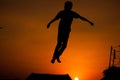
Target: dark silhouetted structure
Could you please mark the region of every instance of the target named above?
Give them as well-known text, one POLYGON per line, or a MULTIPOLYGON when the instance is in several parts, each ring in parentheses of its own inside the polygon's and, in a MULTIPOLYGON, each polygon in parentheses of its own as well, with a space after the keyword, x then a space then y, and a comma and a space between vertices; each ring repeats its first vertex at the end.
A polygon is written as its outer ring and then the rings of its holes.
POLYGON ((87 19, 81 16, 77 13, 73 11, 72 12, 72 7, 73 5, 71 1, 66 1, 65 3, 64 10, 62 10, 57 14, 55 18, 50 21, 47 26, 47 28, 49 28, 51 24, 52 23, 57 20, 60 19, 60 21, 58 31, 58 35, 57 44, 52 58, 51 63, 54 63, 56 59, 59 63, 61 63, 60 59, 60 55, 62 54, 65 49, 67 45, 68 40, 70 32, 71 32, 71 26, 73 19, 74 18, 78 18, 91 24, 92 26, 93 24, 93 23, 87 19))
POLYGON ((103 72, 104 73, 104 77, 100 80, 120 80, 120 67, 116 67, 112 66, 114 67, 110 67, 103 72))
POLYGON ((68 74, 59 75, 55 74, 39 74, 33 73, 29 75, 26 80, 72 80, 68 74))
POLYGON ((113 46, 115 47, 111 46, 110 53, 109 63, 109 67, 116 66, 116 67, 120 67, 120 45, 116 45, 118 46, 113 46))

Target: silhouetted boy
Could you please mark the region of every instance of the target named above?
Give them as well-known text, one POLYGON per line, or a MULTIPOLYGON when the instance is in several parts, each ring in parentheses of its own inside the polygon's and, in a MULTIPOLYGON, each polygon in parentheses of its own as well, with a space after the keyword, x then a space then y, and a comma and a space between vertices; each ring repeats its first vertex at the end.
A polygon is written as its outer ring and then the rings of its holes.
POLYGON ((85 18, 81 16, 75 12, 70 9, 72 9, 72 5, 73 5, 71 1, 66 1, 65 3, 64 10, 60 11, 53 20, 52 20, 48 23, 47 28, 51 27, 50 26, 50 24, 59 19, 61 19, 59 24, 58 33, 58 37, 57 44, 55 49, 54 54, 52 58, 51 63, 54 63, 57 58, 57 60, 60 64, 61 63, 60 59, 60 55, 62 54, 65 49, 67 45, 68 40, 70 32, 71 32, 71 24, 73 20, 73 18, 79 18, 85 21, 86 21, 92 25, 93 25, 93 23, 85 18))

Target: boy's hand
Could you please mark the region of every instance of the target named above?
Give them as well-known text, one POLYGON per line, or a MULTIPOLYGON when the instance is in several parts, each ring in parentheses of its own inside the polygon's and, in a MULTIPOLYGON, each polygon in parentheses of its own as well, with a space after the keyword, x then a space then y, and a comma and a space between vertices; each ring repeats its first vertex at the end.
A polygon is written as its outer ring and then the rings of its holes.
POLYGON ((88 22, 93 26, 94 26, 94 23, 92 22, 88 22))
POLYGON ((50 26, 50 22, 47 26, 48 29, 50 26))

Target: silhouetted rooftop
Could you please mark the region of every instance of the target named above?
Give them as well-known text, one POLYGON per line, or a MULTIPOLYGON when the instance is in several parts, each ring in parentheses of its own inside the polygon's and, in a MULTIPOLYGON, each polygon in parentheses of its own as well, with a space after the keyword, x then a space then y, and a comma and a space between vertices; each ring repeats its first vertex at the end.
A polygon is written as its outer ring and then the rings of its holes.
POLYGON ((0 79, 1 80, 20 80, 18 79, 0 79))
POLYGON ((27 80, 72 80, 68 74, 39 74, 33 73, 29 75, 26 79, 27 80))

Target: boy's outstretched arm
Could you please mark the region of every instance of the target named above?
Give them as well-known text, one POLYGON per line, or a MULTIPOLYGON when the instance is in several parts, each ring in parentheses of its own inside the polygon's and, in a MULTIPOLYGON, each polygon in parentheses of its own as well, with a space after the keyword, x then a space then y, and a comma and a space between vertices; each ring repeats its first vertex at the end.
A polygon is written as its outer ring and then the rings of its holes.
POLYGON ((49 28, 51 24, 52 23, 60 18, 56 17, 50 21, 47 25, 47 28, 49 28))
POLYGON ((79 16, 79 18, 85 21, 86 21, 93 26, 94 24, 94 23, 85 18, 81 16, 79 16))

